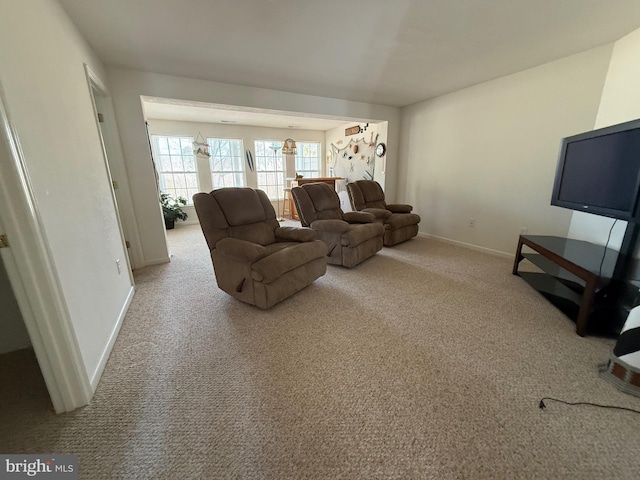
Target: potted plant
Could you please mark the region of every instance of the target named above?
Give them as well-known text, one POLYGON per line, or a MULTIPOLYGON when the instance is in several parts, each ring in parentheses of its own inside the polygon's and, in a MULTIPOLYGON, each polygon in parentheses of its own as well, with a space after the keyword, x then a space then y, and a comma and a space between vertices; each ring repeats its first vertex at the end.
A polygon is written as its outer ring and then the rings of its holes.
POLYGON ((176 219, 186 220, 188 217, 187 213, 183 211, 181 207, 187 204, 187 200, 181 196, 174 198, 163 192, 160 197, 165 224, 166 229, 174 229, 176 219))

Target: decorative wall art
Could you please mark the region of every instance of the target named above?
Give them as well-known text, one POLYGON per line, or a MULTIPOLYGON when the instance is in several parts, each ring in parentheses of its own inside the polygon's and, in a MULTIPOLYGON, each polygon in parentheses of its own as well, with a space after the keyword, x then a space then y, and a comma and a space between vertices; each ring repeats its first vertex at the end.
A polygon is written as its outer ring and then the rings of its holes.
POLYGON ((365 123, 367 124, 363 127, 359 125, 351 127, 345 129, 345 136, 348 136, 366 132, 369 126, 369 123, 365 123))
POLYGON ((377 133, 371 132, 369 138, 363 137, 351 139, 346 145, 342 146, 331 143, 331 160, 329 164, 331 175, 346 178, 349 182, 364 179, 373 179, 374 176, 376 153, 375 151, 378 137, 377 133))
POLYGON ((297 152, 296 142, 292 139, 290 138, 286 138, 288 139, 284 140, 282 149, 282 153, 286 155, 291 155, 291 154, 295 155, 297 152))
POLYGON ((193 144, 193 154, 197 157, 204 158, 208 158, 212 157, 209 151, 209 146, 200 132, 199 132, 193 144))

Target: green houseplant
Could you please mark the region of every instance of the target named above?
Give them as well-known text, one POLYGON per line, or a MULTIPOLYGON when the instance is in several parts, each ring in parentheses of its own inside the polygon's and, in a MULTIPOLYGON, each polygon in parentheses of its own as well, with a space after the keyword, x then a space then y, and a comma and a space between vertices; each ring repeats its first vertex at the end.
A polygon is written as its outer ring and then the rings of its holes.
POLYGON ((176 219, 186 220, 188 217, 187 213, 183 211, 181 207, 186 205, 187 201, 184 197, 180 196, 176 198, 171 197, 169 194, 163 193, 160 196, 160 201, 162 208, 166 229, 174 229, 176 219))

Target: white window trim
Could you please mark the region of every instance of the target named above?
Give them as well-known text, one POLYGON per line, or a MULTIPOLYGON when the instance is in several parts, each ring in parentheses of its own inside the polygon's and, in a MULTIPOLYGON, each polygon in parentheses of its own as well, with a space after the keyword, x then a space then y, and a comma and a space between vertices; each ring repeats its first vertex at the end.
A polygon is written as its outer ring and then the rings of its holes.
MULTIPOLYGON (((213 157, 213 149, 211 146, 210 140, 231 140, 240 142, 240 164, 242 167, 241 171, 243 180, 243 185, 244 187, 248 186, 247 169, 245 163, 245 154, 244 139, 235 137, 224 137, 217 136, 213 137, 207 137, 207 143, 210 145, 212 158, 213 157)), ((208 163, 208 172, 212 187, 214 189, 213 175, 213 171, 211 167, 211 157, 208 163)))
MULTIPOLYGON (((191 135, 171 134, 165 134, 154 133, 150 135, 152 138, 151 144, 154 163, 158 176, 158 188, 161 193, 172 193, 163 189, 161 183, 161 175, 164 173, 175 173, 173 172, 162 172, 160 159, 161 155, 158 149, 158 137, 171 138, 189 138, 192 144, 195 138, 191 135)), ((194 160, 195 170, 193 171, 177 172, 180 173, 194 173, 196 176, 197 188, 196 186, 197 191, 201 191, 197 157, 194 154, 194 160)), ((187 205, 189 206, 193 206, 193 200, 191 195, 186 195, 187 205)))

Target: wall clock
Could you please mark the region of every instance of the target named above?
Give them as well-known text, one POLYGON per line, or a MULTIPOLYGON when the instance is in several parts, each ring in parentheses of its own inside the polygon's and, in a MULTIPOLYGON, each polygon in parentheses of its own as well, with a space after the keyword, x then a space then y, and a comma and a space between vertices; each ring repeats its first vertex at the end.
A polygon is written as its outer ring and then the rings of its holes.
POLYGON ((386 152, 386 145, 383 143, 379 143, 377 146, 375 151, 377 156, 380 157, 384 156, 386 152))

